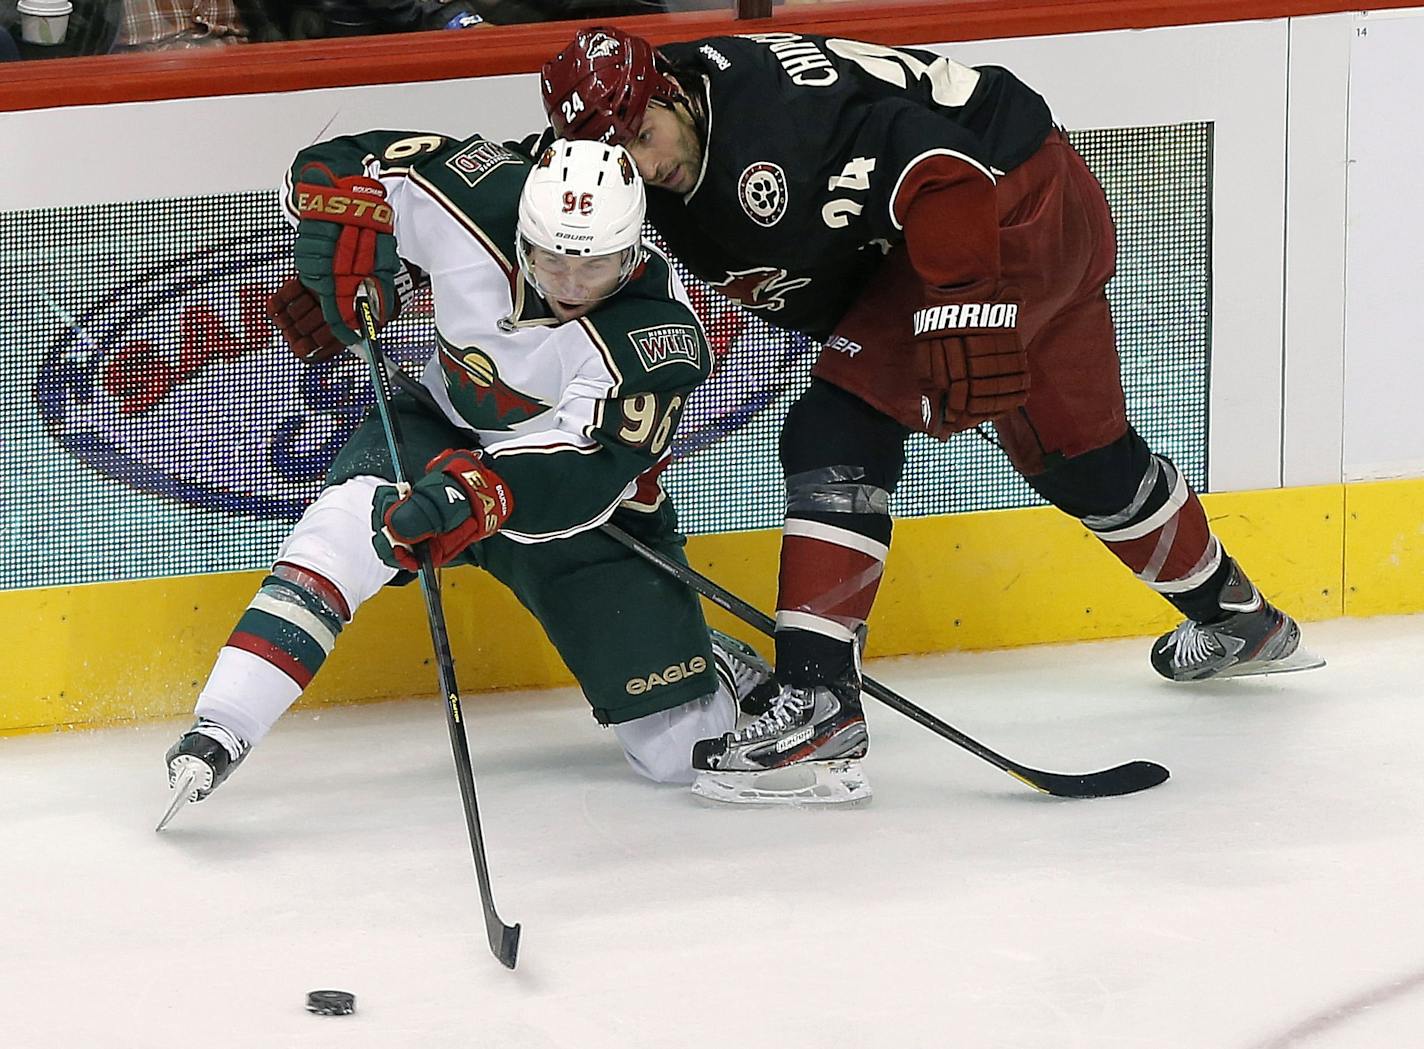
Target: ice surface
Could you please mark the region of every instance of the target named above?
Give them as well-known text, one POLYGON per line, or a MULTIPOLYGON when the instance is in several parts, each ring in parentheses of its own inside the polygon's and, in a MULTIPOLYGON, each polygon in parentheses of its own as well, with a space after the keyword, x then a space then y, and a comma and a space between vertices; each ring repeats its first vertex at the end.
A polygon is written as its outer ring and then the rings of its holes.
POLYGON ((573 691, 484 696, 466 702, 495 891, 502 917, 525 924, 519 969, 509 973, 487 951, 441 706, 425 701, 291 713, 214 798, 185 809, 162 835, 151 830, 166 800, 161 755, 186 722, 0 739, 0 1045, 8 1049, 403 1049, 995 1048, 1326 1049, 1418 1046, 1424 1021, 1424 795, 1420 787, 1424 616, 1307 625, 1306 641, 1331 662, 1325 670, 1204 685, 1169 685, 1148 669, 1145 640, 872 663, 872 674, 987 745, 1037 768, 1083 772, 1142 757, 1166 763, 1174 778, 1143 795, 1087 802, 1047 798, 870 700, 872 804, 840 811, 722 808, 637 779, 573 691), (304 992, 318 987, 354 991, 357 1014, 329 1019, 304 1012, 304 992))

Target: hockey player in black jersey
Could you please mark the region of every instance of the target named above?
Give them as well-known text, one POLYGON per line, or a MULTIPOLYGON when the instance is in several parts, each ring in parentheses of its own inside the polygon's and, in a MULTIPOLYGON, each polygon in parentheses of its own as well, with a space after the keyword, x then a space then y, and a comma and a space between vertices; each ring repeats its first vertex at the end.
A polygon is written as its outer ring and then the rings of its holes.
MULTIPOLYGON (((609 519, 673 559, 683 559, 675 512, 659 480, 687 394, 711 371, 706 337, 666 259, 642 242, 645 194, 631 160, 621 146, 555 141, 535 161, 478 135, 462 141, 427 133, 375 131, 312 145, 298 154, 284 186, 283 205, 297 228, 294 256, 299 275, 274 295, 269 311, 292 351, 308 363, 326 360, 356 340, 353 292, 369 283, 380 322, 390 319, 414 273, 431 285, 438 350, 421 377, 429 406, 403 394, 394 401, 410 462, 427 463, 425 475, 397 489, 379 418, 369 416, 340 449, 322 491, 281 545, 274 566, 224 644, 196 703, 197 722, 164 756, 171 783, 191 784, 192 801, 204 798, 230 775, 316 675, 360 606, 417 564, 412 548, 423 543, 435 565, 476 564, 507 586, 538 621, 579 683, 599 723, 611 726, 633 769, 656 782, 692 783, 694 742, 732 729, 743 694, 768 680, 771 671, 747 647, 708 630, 695 596, 599 530, 609 519)), ((191 791, 179 788, 164 821, 191 791)))
POLYGON ((1135 574, 1187 617, 1152 647, 1151 663, 1165 677, 1182 681, 1320 665, 1300 649, 1297 623, 1264 599, 1211 532, 1198 498, 1170 460, 1152 452, 1127 421, 1106 287, 1115 270, 1115 234, 1103 191, 1036 92, 1002 67, 967 67, 934 52, 783 32, 711 38, 653 48, 641 38, 607 27, 585 29, 542 70, 542 97, 555 133, 627 145, 650 189, 647 214, 674 254, 701 278, 773 324, 826 341, 809 388, 788 413, 780 439, 787 498, 777 609, 776 675, 785 688, 761 723, 700 745, 694 764, 710 772, 753 772, 799 759, 836 760, 863 755, 867 744, 859 698, 858 652, 892 534, 888 503, 903 470, 905 439, 912 431, 947 436, 990 421, 1013 465, 1042 497, 1086 524, 1135 574))

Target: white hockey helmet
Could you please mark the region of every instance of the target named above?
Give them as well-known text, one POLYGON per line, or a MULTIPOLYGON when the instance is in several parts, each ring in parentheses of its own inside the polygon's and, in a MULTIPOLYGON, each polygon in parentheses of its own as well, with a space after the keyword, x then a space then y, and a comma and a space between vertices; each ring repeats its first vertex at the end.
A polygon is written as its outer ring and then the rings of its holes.
POLYGON ((632 159, 624 147, 591 141, 572 141, 557 139, 543 151, 526 181, 519 204, 517 251, 522 274, 543 298, 575 303, 596 301, 614 294, 627 282, 644 258, 642 228, 645 212, 645 188, 632 159))

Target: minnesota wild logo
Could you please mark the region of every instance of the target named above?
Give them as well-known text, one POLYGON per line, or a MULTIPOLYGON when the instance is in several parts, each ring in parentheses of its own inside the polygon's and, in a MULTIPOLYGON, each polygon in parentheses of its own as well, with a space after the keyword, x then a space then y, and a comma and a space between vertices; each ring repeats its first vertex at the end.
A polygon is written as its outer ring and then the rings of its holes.
POLYGON ((497 367, 487 354, 475 347, 456 347, 438 335, 440 362, 446 378, 446 386, 454 406, 469 423, 479 430, 507 430, 549 409, 549 405, 510 386, 499 377, 497 367))

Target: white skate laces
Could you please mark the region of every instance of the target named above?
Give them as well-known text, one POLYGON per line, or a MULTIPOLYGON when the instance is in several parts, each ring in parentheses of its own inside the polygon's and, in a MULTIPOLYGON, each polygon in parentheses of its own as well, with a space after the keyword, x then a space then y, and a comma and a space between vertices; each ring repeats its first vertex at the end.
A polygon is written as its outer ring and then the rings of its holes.
POLYGON ((1151 657, 1153 668, 1170 680, 1190 681, 1276 673, 1314 668, 1324 665, 1324 660, 1301 647, 1299 627, 1292 618, 1261 600, 1258 609, 1234 613, 1218 621, 1208 623, 1186 620, 1169 633, 1162 635, 1154 645, 1151 657))
POLYGON ((777 735, 801 722, 814 704, 814 694, 809 690, 786 687, 774 697, 768 710, 744 727, 728 734, 729 742, 733 744, 752 742, 777 735))
POLYGON ((1185 668, 1205 662, 1223 654, 1216 635, 1193 620, 1187 620, 1179 624, 1169 637, 1166 645, 1172 649, 1171 663, 1178 668, 1185 668))

